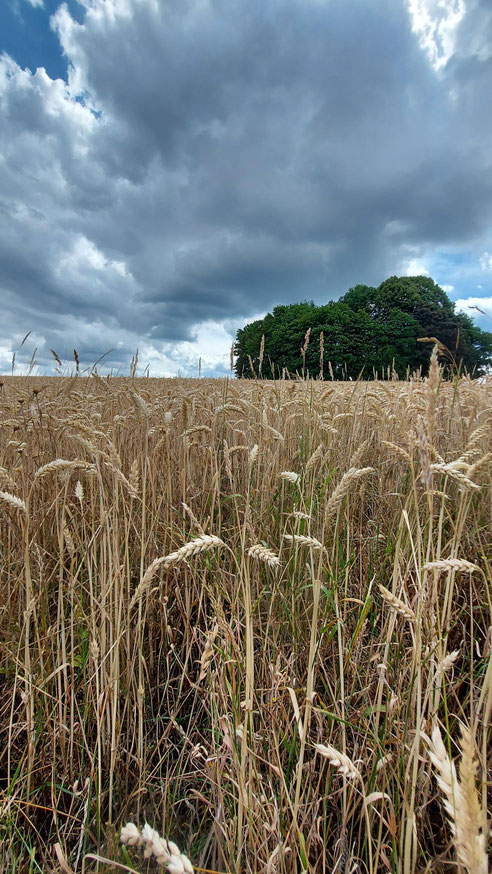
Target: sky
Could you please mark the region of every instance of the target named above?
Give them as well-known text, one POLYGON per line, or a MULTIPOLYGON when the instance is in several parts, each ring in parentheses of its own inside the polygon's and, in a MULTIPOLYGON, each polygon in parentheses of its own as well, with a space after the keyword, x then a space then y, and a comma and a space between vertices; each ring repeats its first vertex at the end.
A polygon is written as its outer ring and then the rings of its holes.
POLYGON ((0 372, 9 372, 16 351, 16 372, 25 372, 32 357, 40 373, 53 373, 53 348, 69 373, 75 347, 84 368, 102 358, 99 371, 127 375, 135 349, 139 349, 139 370, 152 376, 197 375, 200 357, 202 375, 219 376, 229 373, 229 350, 238 328, 282 303, 335 300, 357 283, 378 285, 390 275, 429 275, 484 329, 492 330, 492 4, 487 0, 68 0, 0 0, 0 372))

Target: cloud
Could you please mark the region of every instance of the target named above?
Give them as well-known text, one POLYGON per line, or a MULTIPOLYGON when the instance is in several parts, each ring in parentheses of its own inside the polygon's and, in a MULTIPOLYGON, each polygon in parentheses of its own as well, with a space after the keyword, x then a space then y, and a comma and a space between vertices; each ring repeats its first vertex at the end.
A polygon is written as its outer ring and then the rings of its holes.
POLYGON ((404 262, 404 269, 405 275, 410 276, 418 276, 429 275, 429 270, 420 262, 414 258, 408 261, 404 262))
POLYGON ((492 255, 487 252, 484 252, 480 259, 480 265, 483 270, 492 270, 492 255))
POLYGON ((217 374, 227 367, 227 351, 237 326, 280 303, 311 298, 319 302, 335 298, 358 282, 377 284, 392 273, 429 273, 464 299, 480 258, 490 250, 492 191, 488 150, 492 121, 483 108, 488 100, 492 53, 487 52, 490 16, 486 3, 408 3, 391 0, 318 3, 313 0, 159 0, 83 0, 85 14, 77 21, 62 4, 51 21, 69 65, 68 81, 52 80, 42 68, 30 73, 5 54, 0 61, 0 283, 5 311, 0 346, 9 350, 33 326, 41 339, 41 366, 51 367, 50 347, 70 358, 74 345, 87 363, 111 349, 106 366, 125 369, 137 345, 161 372, 195 372, 199 356, 217 374))
POLYGON ((417 35, 420 46, 427 55, 433 68, 438 71, 443 68, 454 53, 456 45, 457 29, 465 14, 466 8, 464 0, 421 0, 408 0, 408 6, 412 20, 412 29, 417 35))
POLYGON ((465 311, 471 307, 475 307, 477 306, 485 310, 490 311, 492 316, 492 297, 487 298, 479 297, 470 297, 466 299, 460 299, 455 302, 456 308, 461 311, 465 311))
POLYGON ((492 297, 472 297, 464 299, 459 299, 455 302, 456 310, 474 318, 482 329, 488 331, 492 331, 492 297))

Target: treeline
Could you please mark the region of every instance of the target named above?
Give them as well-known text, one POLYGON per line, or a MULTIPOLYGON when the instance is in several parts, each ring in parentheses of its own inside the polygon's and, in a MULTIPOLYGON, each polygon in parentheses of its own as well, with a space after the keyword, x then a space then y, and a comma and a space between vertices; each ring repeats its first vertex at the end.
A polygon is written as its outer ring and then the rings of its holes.
POLYGON ((443 290, 429 276, 403 277, 392 276, 376 288, 358 284, 338 300, 319 306, 309 302, 278 306, 263 319, 250 323, 238 331, 235 346, 235 372, 238 377, 271 379, 289 375, 317 378, 354 379, 360 377, 367 379, 384 376, 390 371, 402 378, 416 371, 426 374, 429 360, 429 344, 421 341, 425 338, 435 338, 439 344, 441 362, 454 372, 467 372, 475 376, 482 375, 492 362, 492 334, 477 327, 469 316, 456 312, 454 304, 443 290))

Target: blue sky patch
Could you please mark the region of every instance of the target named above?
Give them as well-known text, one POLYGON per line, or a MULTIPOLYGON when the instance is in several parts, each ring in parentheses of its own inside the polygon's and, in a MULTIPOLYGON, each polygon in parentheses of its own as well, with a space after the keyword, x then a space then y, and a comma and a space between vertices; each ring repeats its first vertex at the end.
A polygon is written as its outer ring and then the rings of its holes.
MULTIPOLYGON (((67 60, 62 53, 57 35, 51 29, 50 18, 61 4, 60 0, 44 0, 43 5, 33 5, 27 0, 3 0, 0 4, 0 53, 5 52, 23 68, 29 68, 33 73, 39 67, 44 67, 51 78, 67 78, 67 60)), ((81 23, 85 13, 83 7, 75 0, 70 0, 66 3, 73 18, 81 23)))

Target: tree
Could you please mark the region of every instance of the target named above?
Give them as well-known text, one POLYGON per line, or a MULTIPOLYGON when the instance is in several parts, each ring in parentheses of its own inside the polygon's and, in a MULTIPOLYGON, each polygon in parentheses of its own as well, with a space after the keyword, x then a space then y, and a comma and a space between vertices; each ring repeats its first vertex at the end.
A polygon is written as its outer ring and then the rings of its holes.
POLYGON ((261 376, 268 378, 281 376, 284 368, 293 374, 302 372, 304 360, 301 351, 307 330, 311 328, 310 341, 305 352, 305 368, 313 376, 318 376, 320 367, 319 334, 324 334, 324 356, 323 377, 328 375, 330 364, 335 378, 371 378, 374 372, 393 368, 400 377, 416 370, 426 373, 429 360, 429 346, 418 341, 424 337, 437 339, 440 344, 442 363, 453 371, 466 370, 476 376, 481 375, 492 362, 492 334, 477 327, 470 317, 456 312, 454 304, 443 290, 428 276, 407 277, 392 276, 376 287, 356 285, 337 301, 320 306, 310 302, 278 306, 262 320, 255 321, 238 331, 235 347, 237 376, 252 377, 259 374, 259 353, 263 335, 265 352, 261 376))

